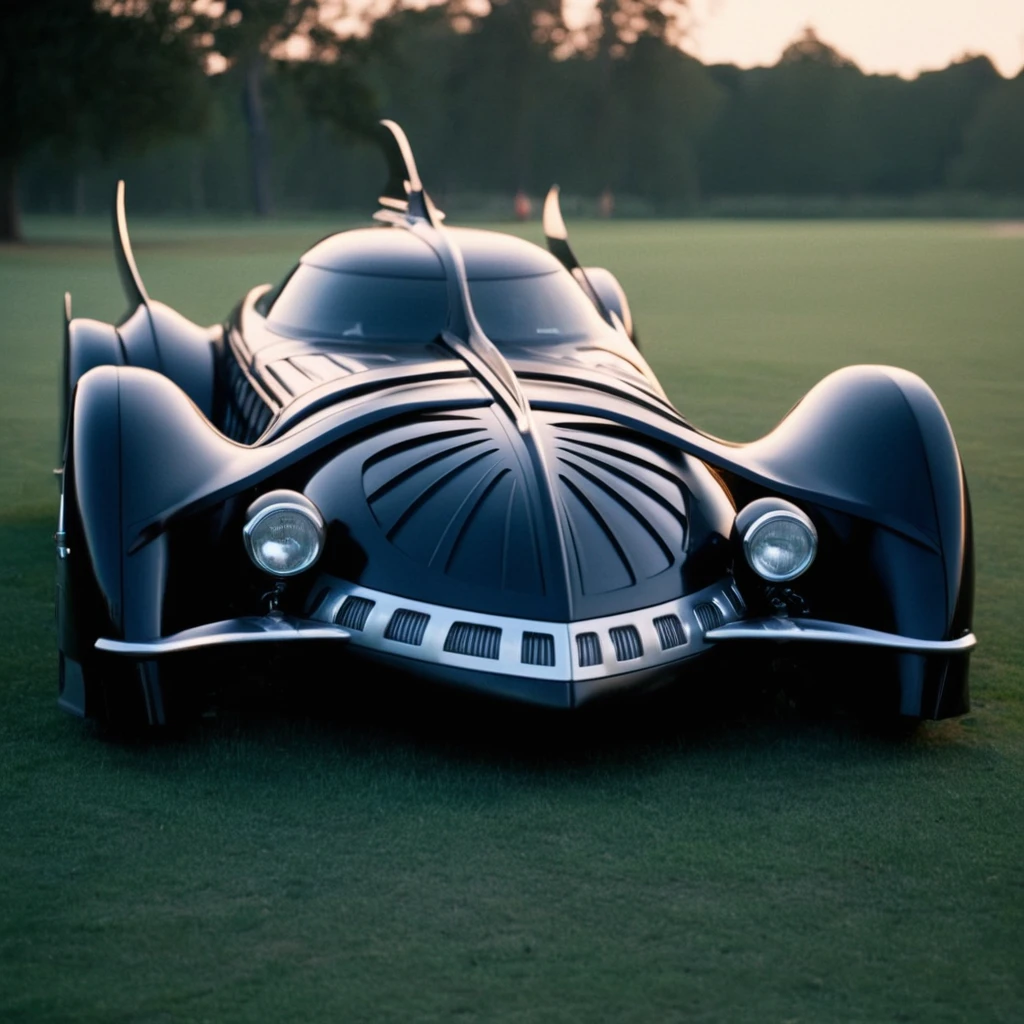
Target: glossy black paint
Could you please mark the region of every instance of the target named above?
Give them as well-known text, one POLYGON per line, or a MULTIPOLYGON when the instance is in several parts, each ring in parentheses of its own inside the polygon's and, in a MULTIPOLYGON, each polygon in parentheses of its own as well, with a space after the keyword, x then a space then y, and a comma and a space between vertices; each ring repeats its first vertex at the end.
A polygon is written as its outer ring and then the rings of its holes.
MULTIPOLYGON (((286 487, 315 502, 326 523, 326 550, 317 569, 289 581, 279 596, 285 611, 301 618, 313 605, 320 572, 386 593, 482 613, 564 624, 649 607, 696 591, 732 572, 751 614, 806 615, 924 639, 953 639, 970 631, 973 595, 973 550, 969 501, 957 447, 939 402, 922 380, 903 370, 867 365, 839 370, 817 385, 771 433, 748 445, 732 445, 698 431, 673 408, 636 346, 628 302, 610 272, 580 267, 552 210, 544 211, 552 255, 523 241, 489 232, 445 230, 426 194, 411 188, 406 213, 384 200, 387 226, 330 236, 302 257, 302 263, 344 273, 446 282, 449 319, 430 342, 290 335, 267 320, 275 295, 265 286, 251 290, 221 327, 201 328, 148 297, 130 252, 121 190, 115 205, 115 241, 130 311, 117 326, 77 319, 66 325, 64 386, 70 400, 62 486, 68 558, 58 559, 58 626, 65 708, 99 718, 129 690, 151 723, 165 720, 168 695, 153 661, 116 668, 93 648, 99 636, 137 642, 265 611, 271 582, 248 561, 240 538, 246 508, 264 492, 286 487), (482 332, 469 297, 473 281, 559 274, 576 283, 601 316, 585 338, 496 344, 482 332), (746 567, 733 527, 736 508, 767 495, 792 501, 812 518, 819 535, 819 557, 805 575, 785 586, 768 586, 746 567)), ((878 705, 913 717, 944 717, 967 710, 967 657, 868 652, 871 677, 886 681, 878 705)), ((524 699, 539 699, 526 684, 480 672, 479 686, 524 699)), ((400 152, 411 185, 419 179, 400 152)))

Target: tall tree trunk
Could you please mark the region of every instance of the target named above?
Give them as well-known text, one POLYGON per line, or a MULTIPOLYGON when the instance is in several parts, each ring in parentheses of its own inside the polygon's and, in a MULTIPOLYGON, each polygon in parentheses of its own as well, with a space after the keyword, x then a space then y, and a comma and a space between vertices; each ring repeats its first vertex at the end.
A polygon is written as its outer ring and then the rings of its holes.
POLYGON ((244 110, 247 129, 253 210, 259 216, 268 216, 272 211, 270 176, 270 146, 263 101, 262 86, 264 71, 264 57, 257 51, 246 61, 244 81, 244 110))
POLYGON ((21 222, 17 183, 17 165, 14 157, 2 157, 0 161, 0 242, 17 242, 22 240, 21 222))

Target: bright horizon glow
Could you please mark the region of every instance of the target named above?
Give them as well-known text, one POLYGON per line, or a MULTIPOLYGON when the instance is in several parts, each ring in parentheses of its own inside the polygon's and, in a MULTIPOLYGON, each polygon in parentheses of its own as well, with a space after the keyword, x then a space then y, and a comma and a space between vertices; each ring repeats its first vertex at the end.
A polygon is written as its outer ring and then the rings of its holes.
MULTIPOLYGON (((775 65, 784 48, 810 24, 821 39, 855 62, 864 72, 913 76, 921 71, 943 68, 966 53, 987 55, 1005 77, 1014 77, 1024 65, 1024 2, 1018 0, 822 0, 691 0, 692 24, 683 48, 707 64, 732 63, 744 67, 775 65)), ((593 0, 566 0, 566 17, 574 26, 585 22, 593 8, 593 0)))

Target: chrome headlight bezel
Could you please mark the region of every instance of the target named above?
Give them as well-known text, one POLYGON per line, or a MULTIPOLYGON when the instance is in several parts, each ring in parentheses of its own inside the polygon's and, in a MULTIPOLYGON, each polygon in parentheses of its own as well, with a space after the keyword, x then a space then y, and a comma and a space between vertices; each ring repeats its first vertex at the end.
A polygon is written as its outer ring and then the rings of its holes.
POLYGON ((279 578, 287 578, 301 574, 316 564, 324 549, 325 528, 322 516, 314 503, 298 492, 278 491, 272 492, 253 502, 247 511, 247 518, 242 530, 245 549, 250 559, 257 568, 269 575, 279 578), (295 567, 284 570, 270 566, 261 559, 258 548, 258 530, 269 518, 285 512, 300 515, 310 523, 314 531, 315 545, 295 567))
POLYGON ((765 512, 759 516, 744 530, 742 540, 743 551, 747 564, 758 577, 770 583, 782 583, 791 581, 803 575, 815 561, 818 544, 817 532, 811 520, 800 510, 794 506, 786 508, 776 508, 765 512), (759 563, 756 548, 757 537, 772 523, 781 520, 797 524, 804 532, 807 539, 807 553, 796 567, 785 573, 772 572, 759 563))

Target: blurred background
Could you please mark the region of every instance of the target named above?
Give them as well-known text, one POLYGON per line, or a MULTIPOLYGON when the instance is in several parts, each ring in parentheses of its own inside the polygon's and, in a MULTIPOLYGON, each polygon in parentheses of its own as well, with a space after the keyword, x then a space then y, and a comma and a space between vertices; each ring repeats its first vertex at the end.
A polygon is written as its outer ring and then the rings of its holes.
POLYGON ((5 0, 0 1, 0 239, 0 284, 0 1022, 11 1022, 509 1022, 883 1022, 1021 1024, 1024 872, 1020 825, 1024 794, 1024 97, 1023 0, 453 0, 420 7, 303 0, 5 0), (57 710, 53 583, 63 292, 72 291, 74 316, 115 321, 125 310, 108 236, 113 181, 125 177, 134 250, 149 292, 199 324, 216 323, 253 284, 280 279, 318 235, 369 217, 385 173, 372 136, 378 117, 395 117, 409 133, 427 188, 456 223, 475 218, 540 241, 539 197, 559 182, 575 250, 586 264, 612 269, 628 293, 645 352, 672 400, 700 427, 737 441, 758 438, 820 378, 847 363, 893 363, 922 375, 943 402, 964 459, 974 508, 978 576, 971 714, 889 738, 834 707, 834 680, 720 679, 696 696, 684 685, 677 703, 613 705, 601 716, 543 722, 423 696, 406 706, 374 676, 332 672, 324 689, 260 686, 180 743, 134 747, 105 743, 57 710))
POLYGON ((0 18, 0 238, 20 238, 23 213, 94 214, 108 210, 113 179, 128 178, 131 210, 146 214, 263 216, 325 210, 367 210, 382 180, 372 127, 382 115, 397 119, 410 135, 428 189, 461 216, 525 217, 554 180, 562 184, 565 210, 575 215, 1020 216, 1024 210, 1024 6, 1015 0, 978 0, 977 4, 819 0, 448 0, 433 4, 346 0, 41 0, 5 3, 0 18))

